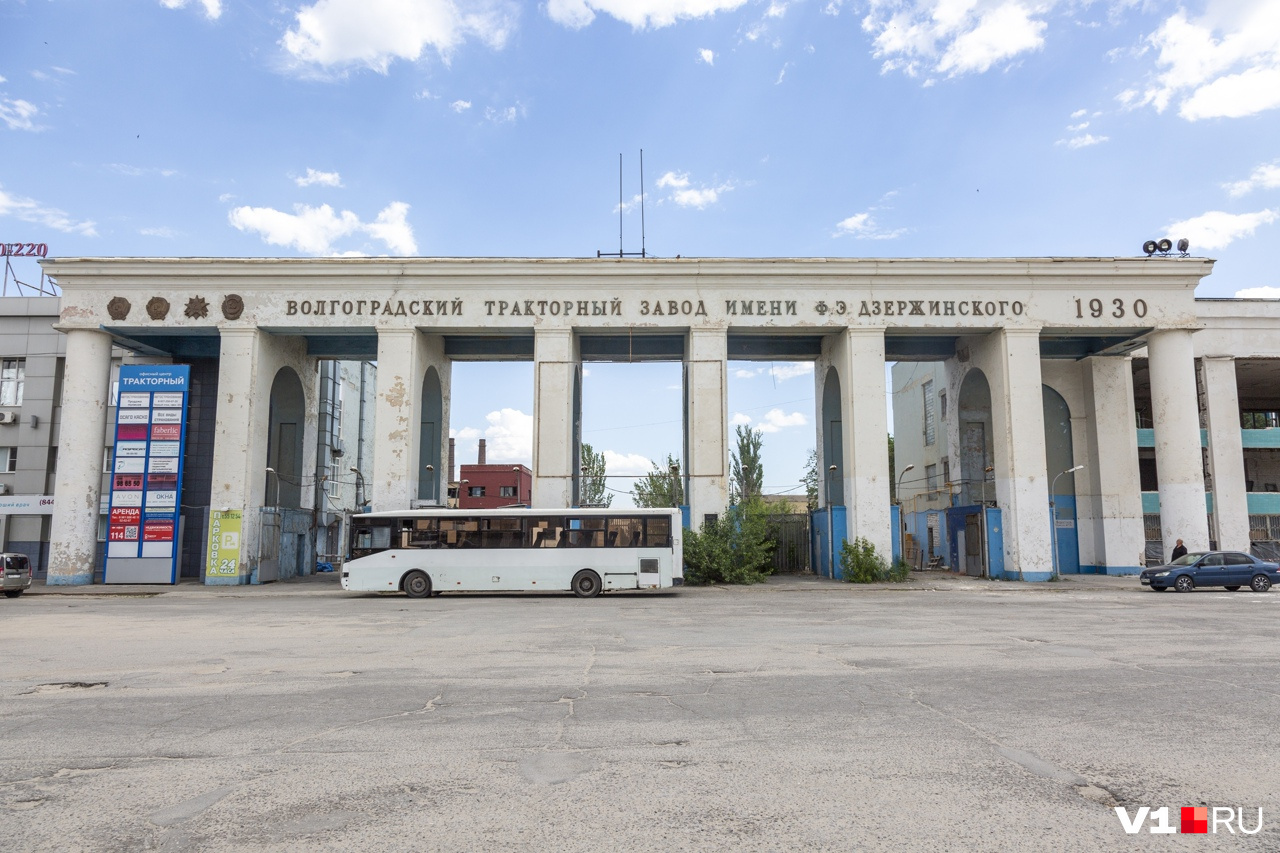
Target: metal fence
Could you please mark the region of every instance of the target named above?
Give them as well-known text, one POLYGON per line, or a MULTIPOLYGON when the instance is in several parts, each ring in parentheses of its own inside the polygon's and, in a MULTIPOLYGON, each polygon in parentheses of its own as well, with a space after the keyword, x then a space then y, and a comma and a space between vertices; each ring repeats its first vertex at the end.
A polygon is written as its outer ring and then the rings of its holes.
POLYGON ((770 535, 775 544, 773 555, 773 573, 783 573, 806 572, 811 570, 809 556, 810 546, 809 517, 807 513, 789 513, 773 515, 768 517, 770 535))

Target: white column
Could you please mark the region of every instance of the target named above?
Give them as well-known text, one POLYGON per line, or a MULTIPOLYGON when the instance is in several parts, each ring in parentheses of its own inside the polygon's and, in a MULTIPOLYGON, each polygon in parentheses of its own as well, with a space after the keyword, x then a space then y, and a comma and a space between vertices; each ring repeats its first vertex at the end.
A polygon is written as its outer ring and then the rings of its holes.
POLYGON ((1206 424, 1209 448, 1209 469, 1212 481, 1214 523, 1216 528, 1218 547, 1225 550, 1249 551, 1250 541, 1246 477, 1244 465, 1239 400, 1234 358, 1227 356, 1204 356, 1200 362, 1206 398, 1206 424))
POLYGON ((1206 550, 1209 544, 1198 403, 1191 332, 1186 330, 1165 330, 1152 333, 1148 339, 1148 348, 1155 445, 1164 549, 1166 560, 1177 539, 1182 539, 1188 550, 1206 550))
POLYGON ((991 394, 996 496, 1002 511, 1007 572, 1017 572, 1025 580, 1048 580, 1052 573, 1052 533, 1048 502, 1050 481, 1046 473, 1042 379, 1040 369, 1039 331, 1035 329, 1008 329, 991 333, 982 344, 981 365, 987 374, 991 394))
POLYGON ((571 329, 536 329, 534 353, 534 405, 532 505, 536 507, 567 508, 573 504, 579 456, 576 425, 580 419, 578 395, 575 391, 581 370, 580 353, 576 337, 571 329))
MULTIPOLYGON (((288 365, 297 373, 303 388, 306 422, 303 433, 303 459, 301 473, 306 479, 315 469, 316 376, 312 362, 306 355, 305 342, 299 338, 275 336, 252 327, 223 329, 220 333, 219 373, 210 508, 243 511, 240 545, 240 574, 234 577, 205 576, 206 584, 231 585, 247 583, 257 566, 261 507, 268 502, 267 469, 272 385, 280 369, 288 365)), ((312 504, 313 488, 302 488, 303 506, 312 504)), ((279 482, 271 482, 272 497, 278 496, 279 482)))
POLYGON ((727 333, 724 329, 691 329, 688 336, 684 366, 685 412, 684 462, 687 487, 685 499, 690 508, 690 522, 693 529, 700 529, 707 514, 722 514, 729 504, 729 478, 727 420, 727 333))
POLYGON ((887 438, 888 434, 885 375, 885 330, 878 328, 854 328, 844 332, 833 353, 841 378, 842 455, 847 465, 838 475, 843 479, 847 519, 847 539, 852 542, 857 536, 867 539, 888 560, 892 548, 892 540, 887 438))
POLYGON ((434 357, 443 358, 442 339, 430 340, 415 329, 383 329, 378 330, 378 362, 374 425, 373 472, 368 499, 374 511, 407 510, 418 497, 418 483, 422 405, 421 392, 427 364, 434 357))
POLYGON ((92 583, 100 506, 103 452, 110 379, 111 336, 98 330, 67 329, 62 396, 62 415, 55 487, 55 505, 51 523, 51 545, 47 581, 48 585, 80 585, 92 583))
POLYGON ((1094 357, 1087 360, 1085 372, 1086 391, 1091 407, 1090 427, 1087 432, 1088 460, 1076 460, 1088 465, 1091 481, 1097 485, 1095 539, 1096 557, 1108 574, 1129 574, 1139 571, 1145 550, 1145 539, 1139 469, 1131 357, 1094 357))

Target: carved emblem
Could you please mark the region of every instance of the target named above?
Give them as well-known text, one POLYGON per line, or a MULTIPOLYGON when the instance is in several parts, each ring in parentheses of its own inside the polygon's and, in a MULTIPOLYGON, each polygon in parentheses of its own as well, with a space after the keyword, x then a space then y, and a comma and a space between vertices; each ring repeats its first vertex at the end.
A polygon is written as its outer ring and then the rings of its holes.
POLYGON ((108 302, 107 309, 109 316, 114 320, 118 321, 126 319, 131 309, 131 303, 125 298, 116 296, 108 302))
POLYGON ((208 303, 204 298, 197 296, 188 300, 184 313, 186 317, 194 319, 202 319, 207 317, 208 313, 208 303))
POLYGON ((244 311, 244 302, 241 296, 234 294, 230 294, 222 301, 222 313, 227 320, 238 320, 244 311))
POLYGON ((157 321, 165 319, 170 309, 170 303, 162 297, 157 296, 150 299, 147 304, 146 310, 150 318, 157 321))

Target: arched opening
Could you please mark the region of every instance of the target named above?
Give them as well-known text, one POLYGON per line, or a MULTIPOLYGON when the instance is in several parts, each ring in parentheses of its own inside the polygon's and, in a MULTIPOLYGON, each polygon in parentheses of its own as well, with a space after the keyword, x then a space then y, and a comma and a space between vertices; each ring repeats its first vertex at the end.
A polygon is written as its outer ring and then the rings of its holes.
POLYGON ((305 397, 302 384, 297 374, 291 367, 281 367, 273 381, 270 394, 267 466, 275 473, 264 472, 264 505, 297 509, 302 507, 303 438, 305 427, 305 397))
POLYGON ((961 485, 959 501, 961 505, 992 504, 995 500, 994 475, 993 465, 994 451, 990 386, 981 369, 971 369, 966 374, 959 391, 958 402, 960 473, 959 480, 961 485))
POLYGON ((1056 557, 1059 573, 1074 574, 1079 572, 1079 552, 1077 526, 1075 475, 1062 473, 1075 466, 1074 458, 1069 407, 1064 398, 1050 386, 1042 386, 1047 474, 1053 511, 1051 522, 1056 540, 1056 557))
POLYGON ((442 446, 443 402, 441 380, 435 367, 428 367, 422 383, 421 394, 421 415, 419 439, 417 499, 433 504, 442 504, 440 484, 445 473, 442 467, 442 446))
POLYGON ((821 408, 823 421, 821 467, 819 472, 820 491, 826 498, 825 505, 844 506, 843 479, 845 475, 843 456, 842 420, 841 407, 841 382, 837 371, 834 367, 828 369, 824 381, 821 408))

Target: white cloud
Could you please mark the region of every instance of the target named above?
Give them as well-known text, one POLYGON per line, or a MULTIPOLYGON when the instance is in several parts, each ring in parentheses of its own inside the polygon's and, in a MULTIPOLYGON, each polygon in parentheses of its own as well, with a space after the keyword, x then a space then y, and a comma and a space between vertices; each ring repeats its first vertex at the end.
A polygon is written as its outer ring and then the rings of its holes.
POLYGON ((752 418, 744 413, 734 412, 731 417, 729 425, 735 427, 743 425, 748 425, 752 422, 752 418))
POLYGON ((229 214, 230 224, 242 231, 257 232, 268 244, 291 247, 308 254, 325 255, 334 253, 333 242, 354 235, 364 235, 383 242, 392 252, 402 255, 415 254, 417 249, 411 226, 407 222, 408 205, 402 202, 393 202, 380 212, 373 223, 364 223, 351 211, 336 212, 327 204, 317 207, 294 205, 294 213, 287 213, 270 208, 236 207, 229 214))
POLYGON ((450 107, 455 113, 462 113, 471 108, 472 104, 470 101, 460 99, 451 102, 450 107))
POLYGON ((1189 239, 1192 249, 1202 249, 1211 250, 1224 248, 1237 239, 1252 236, 1259 227, 1273 222, 1280 217, 1276 210, 1268 209, 1252 213, 1232 214, 1220 211, 1211 211, 1193 218, 1173 223, 1163 230, 1174 240, 1184 237, 1189 239))
POLYGON ((1248 179, 1232 183, 1224 186, 1232 197, 1240 197, 1258 188, 1269 189, 1280 188, 1280 160, 1271 163, 1261 165, 1255 169, 1248 179))
POLYGON ((716 203, 722 193, 730 191, 734 188, 732 183, 728 182, 715 186, 694 186, 686 173, 678 173, 670 171, 661 176, 656 183, 658 188, 667 188, 671 190, 667 198, 679 206, 695 208, 701 210, 716 203))
POLYGON ((699 49, 699 56, 701 61, 709 65, 714 65, 715 54, 711 49, 699 49))
POLYGON ((833 237, 852 236, 858 239, 872 239, 877 240, 894 239, 904 234, 907 229, 903 228, 883 231, 870 212, 862 212, 849 217, 837 223, 833 237))
POLYGON ((0 188, 0 216, 11 216, 22 221, 52 228, 58 231, 86 236, 98 236, 94 221, 74 221, 64 212, 56 208, 43 206, 34 199, 11 195, 0 188))
POLYGON ((36 131, 41 129, 32 120, 39 112, 38 108, 27 100, 2 98, 0 102, 0 118, 10 130, 17 130, 36 131))
POLYGON ((487 462, 518 462, 529 463, 532 459, 533 416, 511 408, 504 408, 485 415, 489 425, 484 431, 486 439, 487 462))
POLYGON ((1263 286, 1251 288, 1243 289, 1235 293, 1235 298, 1248 299, 1280 299, 1280 287, 1270 286, 1263 286))
POLYGON ((1088 114, 1088 111, 1084 109, 1079 109, 1070 114, 1072 119, 1078 119, 1088 114))
POLYGON ((870 0, 868 13, 862 21, 862 30, 874 36, 873 55, 883 60, 882 73, 898 70, 913 77, 936 72, 950 76, 985 72, 993 66, 1042 47, 1047 24, 1038 18, 1051 10, 1056 0, 870 0))
POLYGON ((733 10, 745 4, 746 0, 549 0, 545 9, 551 19, 564 26, 577 29, 591 24, 598 11, 630 25, 633 29, 662 28, 683 20, 709 17, 719 12, 733 10))
POLYGON ((417 61, 425 49, 432 48, 445 59, 468 38, 475 38, 495 49, 502 48, 514 27, 520 8, 508 0, 319 0, 312 5, 302 7, 296 14, 295 26, 284 34, 281 43, 287 53, 300 62, 327 68, 363 66, 385 74, 394 59, 417 61))
POLYGON ((489 121, 495 124, 502 124, 515 122, 519 117, 523 117, 526 113, 523 105, 517 105, 499 109, 491 107, 485 108, 485 118, 489 121))
POLYGON ((308 167, 305 175, 294 179, 297 186, 302 187, 317 185, 331 187, 343 187, 339 172, 324 172, 308 167))
POLYGON ((795 412, 788 415, 781 410, 776 408, 768 411, 764 417, 758 422, 756 429, 763 433, 775 433, 785 428, 809 424, 807 418, 803 413, 795 412))
POLYGON ((784 17, 789 4, 785 2, 780 2, 780 0, 772 0, 765 13, 765 17, 770 18, 780 18, 784 17))
POLYGON ((1145 40, 1156 52, 1155 63, 1158 70, 1142 90, 1128 89, 1119 98, 1128 107, 1151 105, 1160 113, 1177 100, 1179 116, 1190 121, 1211 118, 1234 118, 1252 115, 1280 106, 1280 4, 1272 0, 1209 0, 1202 15, 1193 19, 1181 8, 1145 40))
POLYGON ((178 232, 171 228, 166 226, 161 227, 143 228, 138 231, 143 236, 157 237, 167 239, 171 239, 177 236, 178 232))
POLYGON ((1104 136, 1096 136, 1092 134, 1082 134, 1067 139, 1059 140, 1054 144, 1059 145, 1064 145, 1072 149, 1077 149, 1103 143, 1108 141, 1110 137, 1104 136))
POLYGON ((177 170, 172 169, 150 168, 137 167, 126 164, 116 163, 108 164, 107 168, 117 173, 131 177, 140 177, 156 175, 163 177, 171 177, 177 174, 177 170))
POLYGON ((476 440, 481 434, 478 429, 471 427, 467 427, 462 429, 450 429, 450 437, 459 440, 476 440))
POLYGON ((771 375, 775 381, 784 381, 801 376, 813 374, 814 364, 810 362, 784 362, 779 364, 773 364, 768 367, 748 368, 736 368, 734 372, 735 378, 744 379, 750 379, 764 375, 771 375))
MULTIPOLYGON (((222 15, 222 5, 221 0, 199 0, 199 5, 203 7, 206 18, 210 20, 216 20, 222 15)), ((160 4, 169 9, 176 9, 184 7, 188 4, 189 0, 160 0, 160 4)))
POLYGON ((653 463, 650 459, 640 454, 623 454, 607 449, 603 451, 606 468, 606 473, 611 476, 624 476, 641 477, 652 471, 653 463))

